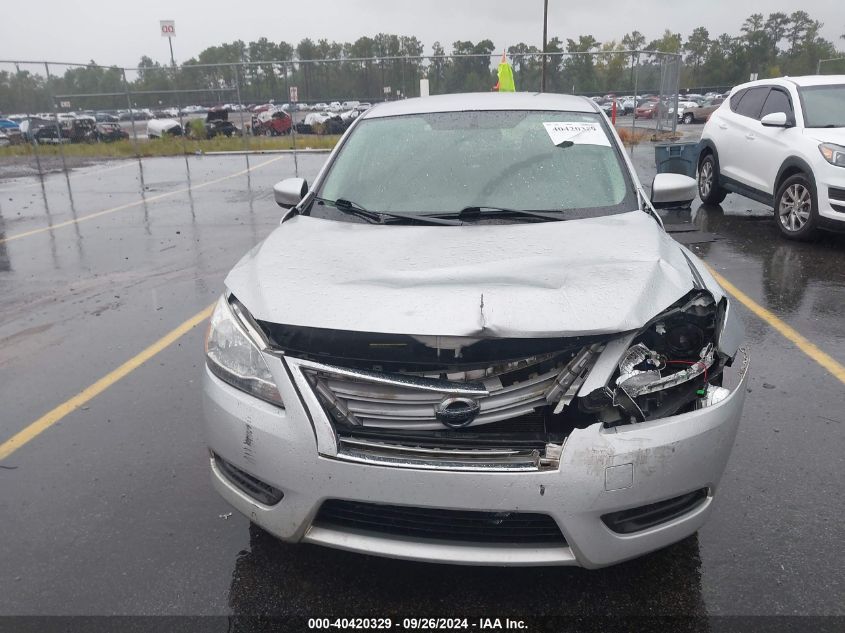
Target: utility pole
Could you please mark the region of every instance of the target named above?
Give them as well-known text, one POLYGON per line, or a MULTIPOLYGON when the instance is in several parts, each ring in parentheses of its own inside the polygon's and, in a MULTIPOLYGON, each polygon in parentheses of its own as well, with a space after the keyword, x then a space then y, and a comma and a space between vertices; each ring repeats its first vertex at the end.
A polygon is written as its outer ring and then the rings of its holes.
POLYGON ((543 32, 542 53, 542 63, 541 86, 541 92, 546 92, 547 59, 546 55, 547 45, 547 34, 548 12, 548 0, 544 0, 543 32))

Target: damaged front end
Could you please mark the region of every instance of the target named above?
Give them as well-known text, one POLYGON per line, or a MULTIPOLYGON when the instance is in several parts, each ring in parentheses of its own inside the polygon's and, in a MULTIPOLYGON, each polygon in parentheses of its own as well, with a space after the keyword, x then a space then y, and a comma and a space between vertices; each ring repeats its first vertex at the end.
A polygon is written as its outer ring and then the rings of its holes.
POLYGON ((540 339, 481 339, 466 337, 415 336, 326 330, 257 322, 273 346, 284 354, 286 363, 316 399, 332 430, 332 447, 318 441, 321 454, 347 460, 411 468, 474 471, 497 470, 524 471, 557 468, 565 439, 585 418, 572 403, 596 359, 604 349, 606 337, 594 336, 540 339))
POLYGON ((737 353, 729 343, 742 337, 726 330, 737 325, 728 318, 726 299, 717 302, 709 291, 697 288, 645 325, 639 332, 611 335, 532 339, 419 336, 345 331, 285 325, 250 320, 249 326, 260 330, 270 350, 283 357, 296 382, 323 415, 315 418, 318 446, 321 455, 344 460, 410 468, 468 471, 540 471, 558 468, 564 445, 571 432, 600 423, 606 428, 639 423, 714 405, 731 393, 722 386, 723 370, 737 353))
POLYGON ((351 369, 305 361, 297 362, 331 419, 338 440, 338 456, 355 461, 372 461, 403 467, 467 470, 533 470, 557 467, 563 443, 576 421, 564 411, 603 345, 596 343, 585 347, 469 369, 420 374, 395 374, 351 369))
POLYGON ((713 405, 726 398, 730 391, 722 386, 724 369, 732 364, 737 351, 731 342, 740 338, 727 329, 740 327, 728 317, 726 299, 718 303, 707 290, 694 290, 651 321, 633 337, 616 364, 615 370, 605 384, 584 394, 578 402, 582 412, 597 416, 606 427, 637 423, 683 413, 713 405))

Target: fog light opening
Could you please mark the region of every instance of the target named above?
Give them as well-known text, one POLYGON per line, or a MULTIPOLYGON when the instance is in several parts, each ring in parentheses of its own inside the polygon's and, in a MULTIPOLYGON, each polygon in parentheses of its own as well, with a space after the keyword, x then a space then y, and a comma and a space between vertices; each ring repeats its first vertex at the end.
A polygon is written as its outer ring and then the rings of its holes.
POLYGON ((227 481, 240 491, 264 505, 271 506, 280 502, 284 496, 283 492, 238 468, 220 457, 219 455, 212 453, 213 460, 218 469, 227 481))
POLYGON ((631 534, 651 528, 678 518, 698 507, 705 502, 709 495, 709 488, 702 488, 689 493, 666 500, 604 515, 601 518, 605 525, 613 531, 620 534, 631 534))

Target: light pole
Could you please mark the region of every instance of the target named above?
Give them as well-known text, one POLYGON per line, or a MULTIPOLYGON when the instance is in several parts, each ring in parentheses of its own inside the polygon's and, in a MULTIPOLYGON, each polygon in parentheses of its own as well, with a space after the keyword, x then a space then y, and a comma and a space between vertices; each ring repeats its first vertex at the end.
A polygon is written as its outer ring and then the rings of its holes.
POLYGON ((161 36, 167 38, 169 43, 170 56, 171 60, 171 66, 175 66, 174 51, 173 53, 172 39, 175 35, 175 22, 172 20, 160 20, 160 28, 161 36))
POLYGON ((542 54, 541 92, 546 92, 546 79, 547 59, 546 55, 547 43, 547 33, 548 11, 548 0, 544 0, 543 31, 542 54))
POLYGON ((185 142, 186 131, 184 126, 183 115, 179 95, 177 80, 177 70, 173 50, 172 39, 175 35, 175 22, 172 20, 160 20, 160 26, 161 36, 168 39, 171 61, 171 68, 173 85, 179 122, 180 127, 182 131, 181 136, 182 138, 183 150, 187 154, 185 142))

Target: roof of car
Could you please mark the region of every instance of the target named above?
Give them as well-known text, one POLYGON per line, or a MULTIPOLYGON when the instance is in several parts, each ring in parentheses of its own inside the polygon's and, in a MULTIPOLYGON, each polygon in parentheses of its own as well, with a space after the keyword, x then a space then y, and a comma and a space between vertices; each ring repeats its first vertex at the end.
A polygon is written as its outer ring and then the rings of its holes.
POLYGON ((765 85, 794 85, 800 87, 823 85, 832 85, 845 84, 845 75, 808 75, 795 77, 785 76, 776 78, 764 79, 746 83, 736 86, 732 92, 751 87, 765 85))
POLYGON ((842 84, 845 83, 845 75, 811 75, 813 76, 784 77, 799 86, 822 85, 842 84))
POLYGON ((597 111, 594 103, 585 97, 548 93, 525 93, 521 92, 509 93, 489 92, 491 93, 472 93, 441 95, 417 98, 381 103, 366 111, 362 116, 368 119, 413 114, 440 112, 501 110, 537 110, 591 112, 597 111))

